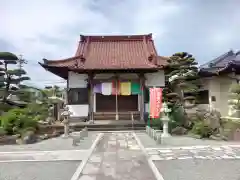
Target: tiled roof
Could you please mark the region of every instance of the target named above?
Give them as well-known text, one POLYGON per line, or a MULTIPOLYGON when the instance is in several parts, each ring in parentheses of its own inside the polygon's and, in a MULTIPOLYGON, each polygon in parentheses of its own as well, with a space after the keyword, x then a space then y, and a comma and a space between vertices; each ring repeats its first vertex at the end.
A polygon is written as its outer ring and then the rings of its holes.
POLYGON ((235 68, 240 65, 240 51, 236 52, 236 53, 231 50, 230 51, 209 62, 199 67, 201 72, 206 72, 210 73, 217 74, 220 72, 224 72, 231 71, 233 67, 235 68))
POLYGON ((65 67, 77 69, 93 70, 110 69, 156 69, 166 64, 166 58, 164 57, 158 56, 152 38, 152 34, 142 35, 120 36, 85 36, 81 35, 81 39, 78 46, 75 56, 71 58, 60 60, 45 60, 44 64, 48 66, 57 67, 65 67))
POLYGON ((236 61, 240 61, 240 51, 239 51, 235 53, 235 52, 231 50, 229 51, 224 54, 200 66, 201 70, 203 68, 222 68, 228 65, 228 63, 234 60, 236 61))

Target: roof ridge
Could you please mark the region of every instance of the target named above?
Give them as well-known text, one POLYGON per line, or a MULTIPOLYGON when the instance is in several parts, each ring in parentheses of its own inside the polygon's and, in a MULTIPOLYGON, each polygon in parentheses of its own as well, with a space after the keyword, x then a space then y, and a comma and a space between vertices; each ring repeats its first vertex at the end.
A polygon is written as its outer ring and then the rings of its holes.
POLYGON ((234 54, 233 50, 231 50, 217 57, 210 61, 199 66, 201 68, 207 65, 213 64, 214 65, 221 61, 222 59, 228 57, 229 55, 233 55, 234 54))
POLYGON ((85 42, 88 37, 90 41, 116 41, 133 40, 143 40, 144 36, 147 40, 152 40, 152 33, 148 33, 150 34, 134 35, 80 35, 80 40, 81 42, 85 42))

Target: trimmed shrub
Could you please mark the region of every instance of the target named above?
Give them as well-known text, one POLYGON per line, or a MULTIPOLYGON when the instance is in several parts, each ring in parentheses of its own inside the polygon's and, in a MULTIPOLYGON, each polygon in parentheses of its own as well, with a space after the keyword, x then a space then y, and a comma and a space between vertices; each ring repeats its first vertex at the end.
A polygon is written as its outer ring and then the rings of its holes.
POLYGON ((29 109, 25 108, 23 109, 17 108, 9 111, 2 116, 0 117, 1 121, 1 127, 6 131, 8 135, 11 135, 22 132, 21 131, 21 130, 29 127, 37 128, 37 121, 34 120, 33 116, 29 114, 29 109))
POLYGON ((213 136, 214 131, 210 126, 202 121, 198 121, 200 122, 196 122, 193 126, 193 127, 191 131, 193 134, 197 134, 198 135, 202 138, 209 138, 212 134, 213 136))

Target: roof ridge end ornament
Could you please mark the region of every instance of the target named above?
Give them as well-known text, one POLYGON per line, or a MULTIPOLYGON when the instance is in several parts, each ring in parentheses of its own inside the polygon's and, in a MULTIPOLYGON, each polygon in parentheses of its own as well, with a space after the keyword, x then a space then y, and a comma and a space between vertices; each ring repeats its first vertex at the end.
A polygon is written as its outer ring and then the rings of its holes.
POLYGON ((45 58, 42 59, 45 65, 46 64, 48 63, 48 60, 45 58))
POLYGON ((156 56, 152 53, 148 56, 148 59, 151 63, 154 58, 156 56))
POLYGON ((79 57, 80 57, 81 62, 85 62, 86 59, 82 53, 79 57))

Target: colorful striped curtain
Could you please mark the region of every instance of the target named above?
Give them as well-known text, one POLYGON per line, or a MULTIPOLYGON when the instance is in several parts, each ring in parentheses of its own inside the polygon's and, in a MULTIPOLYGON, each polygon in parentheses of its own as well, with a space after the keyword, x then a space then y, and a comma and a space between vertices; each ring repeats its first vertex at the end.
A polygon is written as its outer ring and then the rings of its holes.
POLYGON ((112 83, 102 83, 102 94, 105 95, 111 95, 112 93, 112 83))
POLYGON ((94 87, 94 93, 102 93, 102 84, 95 84, 94 87))
POLYGON ((131 94, 133 95, 140 94, 141 93, 140 84, 136 82, 132 82, 131 85, 131 94))
POLYGON ((117 95, 115 94, 119 95, 120 93, 120 85, 119 81, 113 81, 112 84, 112 95, 117 95))
POLYGON ((120 85, 120 89, 121 95, 128 96, 126 95, 131 95, 131 83, 129 82, 121 82, 120 85))

